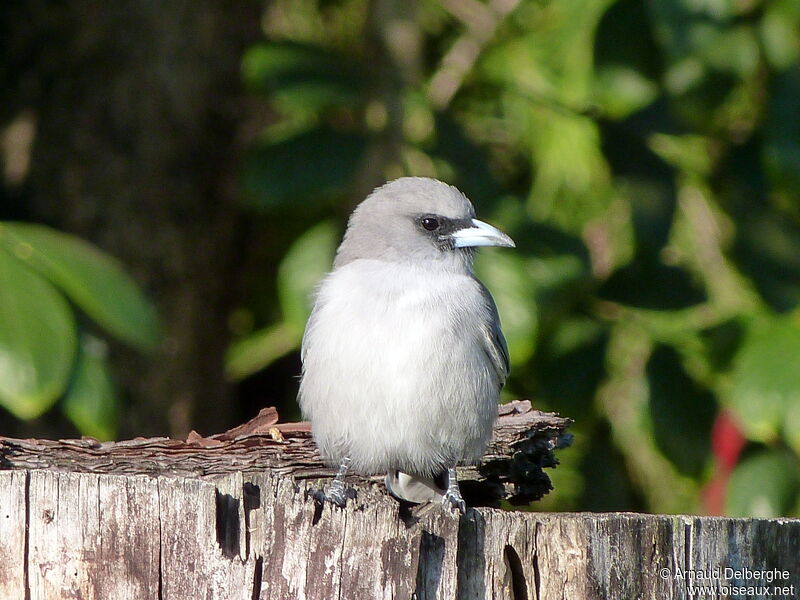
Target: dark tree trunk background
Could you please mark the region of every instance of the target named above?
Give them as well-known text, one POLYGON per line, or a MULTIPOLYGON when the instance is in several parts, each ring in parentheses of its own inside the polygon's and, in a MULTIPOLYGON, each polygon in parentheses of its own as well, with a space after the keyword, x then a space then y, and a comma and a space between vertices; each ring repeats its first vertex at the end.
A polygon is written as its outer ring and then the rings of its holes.
POLYGON ((84 237, 119 258, 153 298, 157 298, 165 326, 165 343, 156 355, 148 357, 114 346, 111 358, 123 387, 130 392, 133 410, 122 423, 121 435, 182 434, 191 426, 207 434, 225 430, 237 416, 223 372, 223 358, 228 339, 227 318, 237 285, 240 238, 236 166, 241 152, 245 102, 240 80, 241 51, 259 35, 260 1, 172 0, 166 2, 74 0, 67 2, 10 2, 1 7, 3 64, 11 66, 2 76, 0 121, 5 122, 24 108, 34 111, 36 134, 26 188, 29 216, 84 237))

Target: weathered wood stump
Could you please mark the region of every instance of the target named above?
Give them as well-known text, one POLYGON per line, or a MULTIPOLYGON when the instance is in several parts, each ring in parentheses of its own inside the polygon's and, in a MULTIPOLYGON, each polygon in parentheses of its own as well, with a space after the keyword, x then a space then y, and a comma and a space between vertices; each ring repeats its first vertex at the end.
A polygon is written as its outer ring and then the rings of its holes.
MULTIPOLYGON (((373 480, 353 480, 358 496, 344 509, 317 505, 305 491, 331 472, 319 464, 304 424, 277 425, 269 412, 249 424, 222 435, 205 438, 195 435, 186 440, 142 439, 103 444, 90 440, 0 440, 0 599, 230 598, 235 599, 394 599, 689 598, 692 579, 681 578, 694 571, 696 583, 712 586, 784 586, 796 596, 800 571, 800 520, 757 520, 628 514, 545 514, 472 507, 463 517, 437 508, 417 511, 402 507, 373 480)), ((484 461, 474 473, 471 495, 490 504, 503 495, 516 502, 545 492, 547 487, 536 467, 552 465, 552 450, 563 443, 568 420, 531 410, 527 403, 516 403, 500 418, 493 443, 484 461)), ((746 597, 792 596, 755 590, 727 595, 746 597)))

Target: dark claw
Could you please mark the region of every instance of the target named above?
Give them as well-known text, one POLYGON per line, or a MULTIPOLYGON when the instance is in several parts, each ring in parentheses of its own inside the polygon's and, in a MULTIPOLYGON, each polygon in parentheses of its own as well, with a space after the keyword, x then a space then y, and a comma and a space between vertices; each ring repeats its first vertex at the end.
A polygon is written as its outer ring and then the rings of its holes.
POLYGON ((324 505, 326 501, 343 509, 346 505, 347 499, 356 499, 356 493, 354 489, 348 489, 331 486, 327 494, 322 489, 310 489, 306 492, 306 496, 311 498, 320 505, 324 505))
POLYGON ((322 490, 312 489, 307 489, 305 496, 311 498, 320 505, 324 504, 324 503, 327 498, 322 490))

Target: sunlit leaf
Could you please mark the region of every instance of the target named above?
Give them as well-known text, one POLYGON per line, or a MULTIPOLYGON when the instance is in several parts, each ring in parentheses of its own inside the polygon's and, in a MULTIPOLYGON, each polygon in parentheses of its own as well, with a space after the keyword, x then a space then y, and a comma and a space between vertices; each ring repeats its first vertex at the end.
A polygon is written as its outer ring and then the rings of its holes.
POLYGON ((737 415, 739 422, 748 438, 763 441, 774 440, 780 433, 788 412, 800 405, 800 324, 794 319, 783 317, 755 324, 745 339, 734 361, 730 405, 737 415))
POLYGON ((339 240, 339 231, 332 221, 325 221, 315 226, 297 239, 283 258, 278 271, 278 290, 281 309, 286 323, 295 331, 302 333, 313 303, 313 293, 316 286, 331 267, 335 250, 339 240))
POLYGON ((708 36, 708 44, 704 50, 704 57, 711 66, 721 71, 734 73, 742 77, 746 76, 754 71, 758 66, 760 56, 758 42, 755 31, 749 26, 743 25, 721 31, 718 35, 708 36))
POLYGON ((77 305, 111 334, 136 347, 145 350, 154 348, 160 341, 159 323, 155 308, 144 296, 133 280, 116 260, 80 238, 41 225, 22 223, 0 223, 0 244, 21 261, 38 271, 61 290, 77 305))
POLYGON ((513 15, 524 33, 490 46, 480 64, 481 73, 502 91, 500 109, 506 121, 504 131, 529 151, 533 170, 533 182, 529 196, 529 211, 540 221, 557 224, 573 233, 579 233, 587 222, 602 215, 611 199, 610 172, 600 147, 601 139, 597 123, 587 115, 593 111, 593 45, 595 29, 609 4, 606 0, 571 0, 522 7, 513 15))
POLYGON ((784 433, 787 441, 800 457, 800 402, 796 402, 787 406, 784 425, 784 433))
POLYGON ((257 372, 298 347, 301 336, 297 329, 282 323, 261 329, 232 343, 226 355, 226 372, 229 378, 236 380, 240 380, 257 372))
POLYGON ((330 221, 325 221, 315 226, 297 239, 287 252, 278 268, 278 290, 280 305, 284 318, 282 322, 259 330, 233 343, 226 356, 226 370, 231 379, 242 379, 260 370, 299 346, 313 301, 313 291, 324 275, 330 270, 339 234, 337 227, 330 221))
POLYGON ((728 483, 725 506, 726 514, 731 516, 765 518, 782 516, 787 514, 795 504, 800 486, 800 477, 796 458, 781 450, 764 450, 743 460, 735 469, 728 483))
POLYGON ((593 63, 593 51, 594 35, 599 22, 611 2, 607 0, 565 0, 543 4, 525 3, 513 15, 523 30, 521 34, 504 39, 489 49, 484 66, 491 77, 506 81, 535 98, 548 97, 571 106, 585 102, 590 91, 593 63))
POLYGON ((655 83, 646 78, 635 70, 621 66, 610 66, 599 71, 594 94, 594 99, 600 106, 605 114, 614 119, 622 119, 650 104, 658 96, 658 88, 655 83))
POLYGON ((536 176, 529 197, 530 212, 539 220, 557 225, 571 232, 580 233, 589 221, 599 218, 605 213, 612 198, 609 167, 601 151, 599 130, 594 122, 585 117, 558 113, 547 110, 537 110, 532 133, 532 149, 536 176))
POLYGON ((708 139, 702 136, 694 135, 684 135, 680 136, 657 133, 652 135, 648 141, 650 148, 666 162, 680 170, 691 174, 706 175, 711 167, 711 160, 709 154, 708 139))
POLYGON ((0 247, 0 402, 9 412, 22 419, 31 419, 45 412, 63 392, 72 368, 77 345, 74 319, 68 304, 53 286, 25 264, 0 247))
POLYGON ((760 33, 765 52, 767 58, 774 67, 780 69, 786 69, 796 62, 800 56, 800 4, 794 0, 772 0, 764 5, 764 15, 760 23, 760 33))
POLYGON ((84 336, 76 364, 75 373, 61 408, 64 413, 83 435, 90 436, 103 441, 113 439, 116 435, 118 420, 118 396, 105 359, 106 350, 104 342, 90 336, 84 336))
POLYGON ((276 143, 266 140, 251 151, 244 164, 244 186, 247 193, 246 200, 250 206, 263 210, 295 202, 307 203, 319 203, 322 198, 344 191, 361 158, 367 142, 363 137, 321 127, 276 143))

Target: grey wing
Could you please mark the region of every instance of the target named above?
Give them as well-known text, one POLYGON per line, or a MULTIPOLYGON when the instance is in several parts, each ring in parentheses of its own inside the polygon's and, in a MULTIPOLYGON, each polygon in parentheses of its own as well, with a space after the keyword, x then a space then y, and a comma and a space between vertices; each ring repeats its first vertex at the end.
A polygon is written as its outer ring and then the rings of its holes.
POLYGON ((499 314, 495 303, 488 289, 479 281, 478 282, 484 302, 489 311, 489 318, 482 325, 484 348, 487 354, 491 360, 496 371, 500 388, 504 385, 510 370, 510 360, 506 341, 501 329, 499 314))

